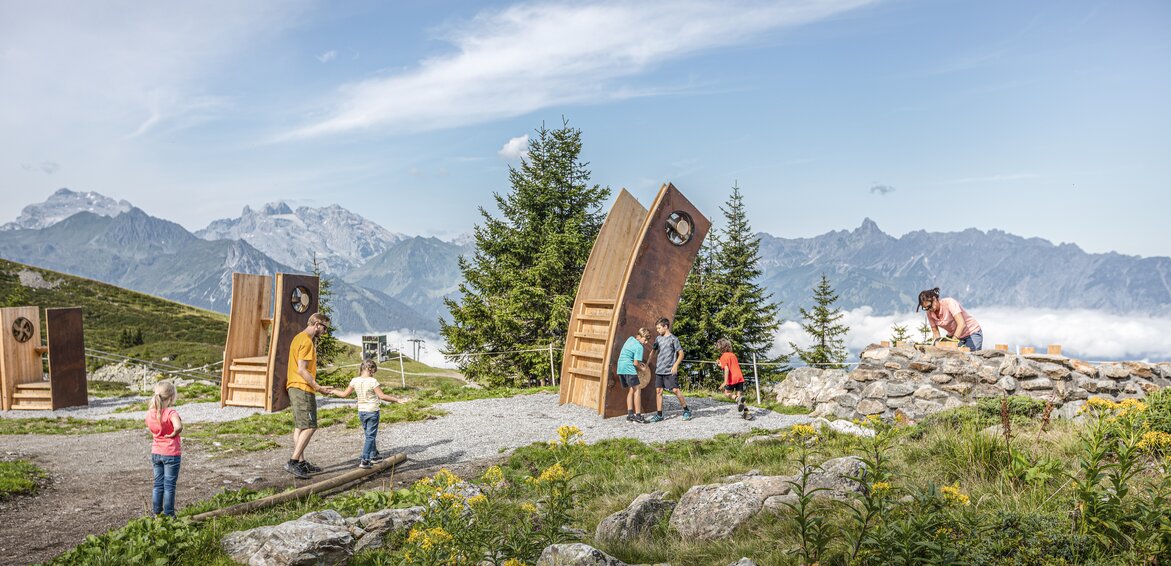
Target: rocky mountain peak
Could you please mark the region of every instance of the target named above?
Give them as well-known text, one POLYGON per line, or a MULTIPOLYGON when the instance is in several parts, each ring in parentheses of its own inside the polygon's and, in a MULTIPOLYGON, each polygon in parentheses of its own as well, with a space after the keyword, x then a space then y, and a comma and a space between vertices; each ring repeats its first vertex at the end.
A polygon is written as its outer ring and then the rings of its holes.
POLYGON ((114 217, 133 208, 130 203, 124 200, 115 200, 93 191, 84 192, 74 191, 68 188, 60 188, 51 195, 44 202, 31 204, 25 207, 15 221, 0 226, 0 230, 41 229, 57 223, 80 212, 88 212, 101 216, 114 217))

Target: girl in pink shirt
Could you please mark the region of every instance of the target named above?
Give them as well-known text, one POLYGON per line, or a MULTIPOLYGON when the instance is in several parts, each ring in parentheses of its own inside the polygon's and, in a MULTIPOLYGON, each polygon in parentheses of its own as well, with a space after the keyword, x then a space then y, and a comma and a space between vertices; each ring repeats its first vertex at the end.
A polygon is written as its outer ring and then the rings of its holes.
POLYGON ((939 287, 934 289, 922 291, 919 295, 919 308, 926 310, 928 320, 936 341, 940 338, 939 328, 943 328, 951 338, 958 340, 961 346, 967 347, 970 351, 976 351, 982 349, 982 331, 978 322, 953 298, 939 298, 939 287))
POLYGON ((153 501, 153 511, 155 515, 175 516, 174 504, 175 490, 181 462, 181 439, 179 435, 183 427, 182 422, 177 412, 172 407, 177 396, 176 388, 172 382, 164 380, 156 384, 153 397, 145 417, 146 426, 153 436, 151 458, 154 474, 153 501))

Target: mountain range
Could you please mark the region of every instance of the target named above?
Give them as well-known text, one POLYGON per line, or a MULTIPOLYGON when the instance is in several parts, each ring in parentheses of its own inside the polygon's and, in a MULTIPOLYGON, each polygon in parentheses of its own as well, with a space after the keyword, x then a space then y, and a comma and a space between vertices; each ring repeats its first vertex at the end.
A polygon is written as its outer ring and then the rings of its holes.
MULTIPOLYGON (((62 188, 44 202, 26 206, 17 220, 0 228, 0 257, 78 275, 226 313, 232 273, 312 272, 314 264, 331 279, 336 323, 346 333, 406 328, 434 332, 446 310, 442 300, 456 296, 461 278, 457 259, 474 251, 469 237, 450 241, 396 233, 339 206, 293 208, 282 202, 244 208, 239 218, 216 220, 194 233, 173 222, 151 216, 125 202, 62 188)), ((840 296, 838 306, 847 309, 870 306, 876 315, 913 311, 918 291, 937 286, 970 307, 989 306, 1096 309, 1111 312, 1171 313, 1171 258, 1086 253, 1074 244, 1055 245, 1040 238, 1024 238, 997 230, 938 233, 915 231, 896 238, 883 232, 867 218, 857 229, 834 231, 811 238, 783 238, 760 232, 760 281, 780 304, 782 317, 796 319, 799 308, 810 308, 812 289, 824 272, 840 296)))

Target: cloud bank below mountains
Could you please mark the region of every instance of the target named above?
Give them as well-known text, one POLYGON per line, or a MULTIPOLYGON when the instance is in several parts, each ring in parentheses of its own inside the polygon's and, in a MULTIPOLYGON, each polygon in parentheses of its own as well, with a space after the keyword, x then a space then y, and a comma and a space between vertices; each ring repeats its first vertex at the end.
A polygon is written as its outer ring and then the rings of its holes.
MULTIPOLYGON (((1065 355, 1085 360, 1138 360, 1161 361, 1171 360, 1171 318, 1149 317, 1139 314, 1117 314, 1088 310, 1027 309, 1005 307, 979 307, 970 311, 980 323, 983 331, 985 349, 997 344, 1008 344, 1011 351, 1020 346, 1034 346, 1041 352, 1048 344, 1061 344, 1065 355)), ((846 338, 846 346, 854 355, 870 344, 890 339, 893 324, 905 325, 914 340, 921 338, 916 329, 926 320, 924 314, 875 315, 868 306, 844 312, 842 323, 851 328, 846 338)), ((805 348, 810 342, 797 321, 787 321, 777 333, 775 352, 790 353, 790 340, 805 348)))

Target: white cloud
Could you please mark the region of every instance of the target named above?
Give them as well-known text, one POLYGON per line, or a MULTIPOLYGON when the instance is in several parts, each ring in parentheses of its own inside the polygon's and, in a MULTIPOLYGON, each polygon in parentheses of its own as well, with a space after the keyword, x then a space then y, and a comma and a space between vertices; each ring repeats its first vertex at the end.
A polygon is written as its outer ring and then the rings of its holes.
POLYGON ((326 63, 333 60, 337 57, 337 50, 329 50, 315 57, 320 63, 326 63))
POLYGON ((631 78, 665 62, 713 48, 750 43, 769 31, 811 23, 869 3, 865 0, 763 2, 754 0, 658 0, 638 3, 611 2, 522 4, 481 12, 470 21, 441 30, 440 36, 452 44, 456 52, 422 60, 415 70, 343 85, 325 118, 288 133, 285 138, 305 138, 374 128, 403 131, 439 129, 518 115, 554 105, 592 103, 648 94, 649 90, 622 83, 619 79, 631 78))
MULTIPOLYGON (((1013 351, 1019 346, 1032 346, 1043 352, 1048 344, 1061 344, 1064 354, 1087 360, 1114 360, 1118 359, 1164 361, 1171 360, 1171 318, 1155 318, 1142 315, 1122 315, 1090 310, 1025 309, 1004 307, 982 307, 971 311, 982 326, 985 348, 991 348, 996 344, 1008 344, 1013 351)), ((856 354, 867 345, 890 339, 892 324, 906 325, 914 340, 921 339, 916 329, 926 320, 923 314, 874 315, 868 306, 850 311, 844 311, 843 323, 851 328, 846 340, 847 348, 856 354)), ((806 348, 810 341, 796 321, 788 321, 777 331, 777 352, 790 352, 789 341, 806 348)))
POLYGON ((511 138, 501 147, 497 154, 502 158, 508 160, 515 160, 527 156, 528 147, 530 138, 528 134, 511 138))

